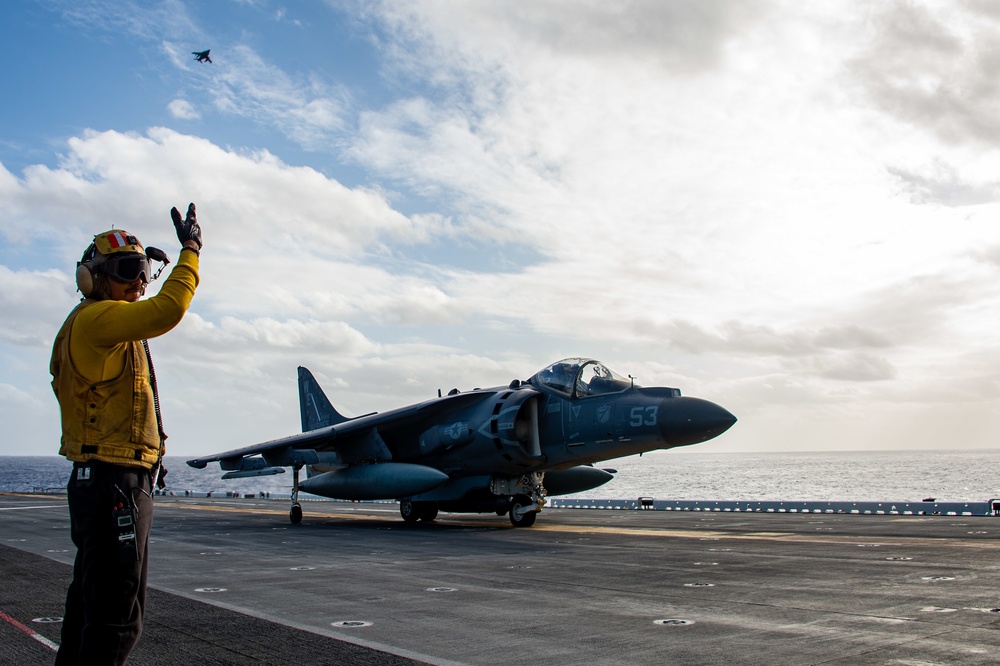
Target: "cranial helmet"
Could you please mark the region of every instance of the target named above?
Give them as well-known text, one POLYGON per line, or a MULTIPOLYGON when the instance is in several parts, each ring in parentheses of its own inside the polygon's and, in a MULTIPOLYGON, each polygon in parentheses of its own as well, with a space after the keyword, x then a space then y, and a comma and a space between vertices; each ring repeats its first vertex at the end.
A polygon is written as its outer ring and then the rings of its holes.
POLYGON ((145 285, 151 280, 149 261, 142 245, 136 237, 123 230, 112 229, 96 235, 78 263, 76 273, 77 287, 84 296, 91 296, 95 288, 95 275, 99 272, 118 282, 130 283, 140 279, 145 285))

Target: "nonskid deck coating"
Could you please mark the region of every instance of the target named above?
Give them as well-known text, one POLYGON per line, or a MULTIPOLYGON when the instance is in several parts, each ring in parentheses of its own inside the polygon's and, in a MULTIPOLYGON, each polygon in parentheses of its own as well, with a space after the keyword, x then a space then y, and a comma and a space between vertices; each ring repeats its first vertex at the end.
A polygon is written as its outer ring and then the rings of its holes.
MULTIPOLYGON (((999 523, 991 517, 711 513, 545 509, 532 529, 512 529, 505 517, 443 514, 434 524, 403 525, 395 506, 319 502, 307 503, 304 523, 295 527, 287 521, 287 500, 159 497, 153 535, 150 586, 200 608, 219 607, 294 629, 289 635, 340 641, 430 663, 507 664, 643 663, 772 664, 994 663, 1000 648, 999 523)), ((64 497, 0 495, 0 543, 66 563, 72 556, 64 497)), ((202 629, 207 637, 223 634, 252 653, 258 631, 234 621, 215 628, 209 620, 202 629)), ((44 614, 61 613, 61 595, 69 579, 50 576, 58 606, 44 614)), ((278 654, 293 655, 294 638, 268 641, 278 654)), ((0 652, 31 638, 15 631, 0 652)), ((38 625, 49 637, 58 640, 58 625, 38 625)), ((235 653, 227 663, 246 663, 254 657, 235 653)))

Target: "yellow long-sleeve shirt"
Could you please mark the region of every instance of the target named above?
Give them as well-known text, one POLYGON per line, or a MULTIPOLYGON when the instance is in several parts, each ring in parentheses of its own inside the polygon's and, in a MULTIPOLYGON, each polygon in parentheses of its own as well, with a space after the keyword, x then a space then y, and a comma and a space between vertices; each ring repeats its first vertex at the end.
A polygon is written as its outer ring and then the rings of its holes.
POLYGON ((52 384, 61 408, 63 432, 61 454, 74 461, 93 460, 151 468, 160 455, 160 439, 155 417, 147 362, 139 341, 166 333, 179 323, 189 306, 199 281, 199 259, 195 252, 183 252, 157 295, 138 302, 85 300, 70 314, 56 338, 50 368, 53 378, 52 384))

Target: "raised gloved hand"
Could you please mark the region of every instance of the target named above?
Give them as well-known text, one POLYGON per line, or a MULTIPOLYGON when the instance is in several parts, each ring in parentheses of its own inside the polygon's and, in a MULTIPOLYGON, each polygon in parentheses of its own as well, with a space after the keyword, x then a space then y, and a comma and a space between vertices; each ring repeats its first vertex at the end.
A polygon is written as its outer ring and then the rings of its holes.
POLYGON ((202 248, 202 244, 201 229, 197 221, 195 203, 190 203, 187 212, 186 218, 182 220, 179 212, 176 207, 171 209, 171 216, 179 239, 182 245, 188 241, 194 242, 199 250, 202 248))

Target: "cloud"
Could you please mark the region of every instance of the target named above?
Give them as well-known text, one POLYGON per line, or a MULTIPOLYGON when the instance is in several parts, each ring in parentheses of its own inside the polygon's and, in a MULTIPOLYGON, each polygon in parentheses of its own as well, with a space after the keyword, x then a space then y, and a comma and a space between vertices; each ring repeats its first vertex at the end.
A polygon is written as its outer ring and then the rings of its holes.
POLYGON ((804 366, 805 371, 824 378, 853 382, 861 382, 887 380, 896 378, 899 374, 897 370, 888 359, 871 354, 855 352, 847 354, 836 354, 810 359, 804 366))
POLYGON ((51 0, 45 4, 60 14, 63 19, 90 33, 98 32, 114 35, 122 32, 149 40, 161 39, 165 36, 169 38, 192 38, 201 32, 187 10, 186 4, 180 0, 164 0, 154 5, 128 0, 78 2, 74 0, 51 0))
POLYGON ((685 4, 663 3, 652 0, 630 0, 613 4, 559 0, 527 4, 461 2, 449 3, 430 0, 406 4, 382 3, 379 16, 404 38, 402 45, 415 48, 399 48, 391 52, 400 62, 429 57, 438 65, 451 62, 459 51, 469 67, 489 66, 509 56, 571 57, 591 61, 609 59, 627 66, 648 62, 677 71, 698 71, 715 64, 730 35, 767 19, 768 5, 758 2, 743 3, 718 0, 685 4))
POLYGON ((196 120, 200 118, 200 115, 191 103, 186 100, 181 99, 177 99, 170 102, 168 106, 168 110, 173 117, 183 120, 196 120))
MULTIPOLYGON (((157 46, 175 68, 194 75, 185 83, 200 95, 206 95, 219 114, 245 117, 260 126, 276 129, 306 150, 334 150, 342 132, 346 129, 349 110, 353 103, 348 89, 317 71, 307 74, 287 71, 272 63, 266 62, 250 44, 222 40, 225 34, 214 33, 204 28, 182 0, 167 0, 153 5, 127 0, 123 2, 100 0, 82 3, 54 0, 50 5, 67 22, 87 31, 110 39, 123 33, 157 46), (202 50, 211 41, 216 62, 212 67, 200 66, 191 59, 192 43, 202 50), (224 62, 218 59, 218 53, 225 53, 224 62)), ((172 117, 189 120, 197 117, 190 104, 176 99, 169 107, 172 117)), ((273 12, 273 20, 284 21, 284 10, 279 8, 273 12)))
POLYGON ((31 348, 45 351, 49 350, 58 327, 54 322, 65 316, 68 307, 72 307, 73 300, 65 294, 70 288, 70 280, 66 273, 53 270, 32 271, 28 270, 13 271, 0 264, 0 308, 5 314, 0 326, 0 344, 17 348, 31 348))
POLYGON ((991 265, 995 268, 1000 268, 1000 243, 988 248, 974 251, 973 255, 976 260, 991 265))
MULTIPOLYGON (((853 64, 854 72, 869 95, 880 108, 898 118, 930 130, 945 143, 971 142, 997 148, 1000 125, 996 111, 1000 98, 1000 87, 995 76, 1000 60, 1000 23, 976 21, 973 16, 931 3, 898 1, 882 5, 873 18, 873 39, 853 64)), ((965 7, 996 13, 981 3, 967 3, 965 7)))
MULTIPOLYGON (((306 150, 336 150, 348 126, 353 107, 351 95, 346 86, 331 81, 321 72, 301 73, 287 71, 263 59, 250 44, 235 43, 224 46, 225 60, 219 60, 223 47, 213 50, 215 61, 212 66, 195 65, 189 55, 191 38, 187 37, 183 42, 164 41, 160 44, 174 68, 191 73, 187 84, 198 98, 204 98, 218 116, 246 118, 257 126, 277 131, 306 150)), ((178 100, 171 103, 170 109, 173 116, 188 119, 186 103, 178 100)))
POLYGON ((799 357, 809 355, 821 350, 878 349, 891 347, 891 341, 880 331, 858 325, 829 325, 816 330, 804 330, 782 333, 769 326, 747 324, 742 322, 728 321, 721 325, 719 333, 710 333, 688 322, 675 320, 662 334, 675 346, 696 353, 709 353, 723 351, 741 354, 759 355, 763 354, 787 357, 799 357))
POLYGON ((721 324, 715 333, 687 321, 678 320, 666 325, 659 325, 649 322, 638 324, 638 334, 656 338, 677 349, 691 354, 746 358, 763 367, 782 370, 798 377, 813 377, 858 382, 893 379, 898 372, 888 359, 872 350, 891 351, 894 346, 884 333, 876 329, 857 325, 828 325, 816 330, 799 330, 780 332, 770 326, 731 321, 721 324))
MULTIPOLYGON (((191 311, 175 332, 152 342, 160 372, 187 398, 176 398, 191 414, 221 400, 220 413, 203 415, 213 420, 229 409, 290 407, 295 414, 294 367, 306 363, 352 389, 345 405, 361 412, 428 397, 441 385, 464 380, 480 383, 468 353, 444 343, 423 341, 414 331, 461 322, 477 305, 457 302, 449 294, 451 280, 460 277, 408 259, 406 249, 454 232, 433 215, 407 217, 391 208, 378 191, 347 188, 309 168, 288 166, 269 154, 228 151, 199 138, 156 127, 143 135, 93 131, 68 141, 66 154, 55 168, 35 165, 21 179, 0 168, 0 194, 8 206, 2 231, 15 257, 20 253, 29 265, 17 270, 0 264, 0 304, 9 315, 0 326, 0 359, 24 348, 32 366, 29 384, 43 407, 51 390, 37 370, 46 366, 53 336, 78 297, 72 282, 72 266, 97 229, 121 225, 177 258, 168 206, 196 201, 206 244, 202 254, 202 282, 191 311), (53 264, 53 268, 30 267, 39 233, 51 239, 38 260, 53 264), (229 389, 217 384, 224 375, 229 389)), ((259 436, 247 429, 244 439, 259 436)))
POLYGON ((981 182, 972 182, 962 175, 956 167, 939 158, 926 165, 919 165, 911 169, 895 166, 888 167, 889 172, 900 179, 905 189, 909 192, 916 203, 937 203, 949 206, 968 206, 996 201, 1000 196, 1000 180, 977 179, 981 182))
MULTIPOLYGON (((348 256, 388 239, 405 243, 420 241, 424 231, 392 208, 375 191, 351 190, 307 167, 287 167, 267 152, 244 154, 224 150, 203 139, 155 127, 144 136, 112 132, 91 132, 69 141, 69 152, 56 170, 39 165, 26 170, 25 179, 0 179, 12 216, 26 220, 30 214, 34 226, 75 232, 78 238, 85 236, 84 228, 108 226, 108 218, 137 227, 136 221, 165 220, 156 242, 170 231, 168 210, 162 211, 164 200, 184 204, 176 198, 199 201, 199 209, 207 220, 215 214, 218 226, 206 223, 206 240, 215 237, 235 249, 278 254, 289 248, 317 254, 348 256)), ((16 239, 17 225, 9 225, 4 230, 16 239)))
POLYGON ((141 133, 89 131, 73 136, 51 165, 42 159, 18 176, 0 167, 0 197, 5 203, 0 304, 16 318, 0 325, 0 355, 10 381, 52 413, 45 341, 75 301, 71 268, 95 230, 117 223, 174 255, 168 209, 195 200, 203 223, 202 282, 188 316, 174 332, 154 341, 175 453, 203 453, 288 434, 298 426, 294 367, 307 364, 351 414, 386 409, 436 395, 436 390, 505 384, 565 355, 591 355, 638 377, 644 385, 673 385, 724 404, 742 418, 731 439, 741 447, 874 445, 937 446, 946 424, 995 423, 997 384, 987 370, 998 362, 996 185, 988 72, 994 23, 962 7, 944 14, 920 4, 895 4, 868 17, 836 6, 795 3, 425 3, 337 6, 365 26, 383 59, 379 95, 357 95, 319 70, 281 68, 250 46, 234 44, 223 66, 193 70, 176 40, 163 43, 184 77, 171 96, 201 113, 197 136, 158 126, 141 133), (218 124, 236 118, 281 131, 309 151, 293 163, 218 124), (354 187, 323 171, 348 161, 354 187))
POLYGON ((230 49, 226 67, 213 72, 210 94, 219 113, 236 115, 248 118, 259 124, 275 128, 303 147, 312 150, 336 148, 335 140, 346 127, 346 111, 351 105, 351 98, 346 88, 325 80, 319 75, 301 76, 291 74, 264 60, 248 45, 235 45, 230 49))

